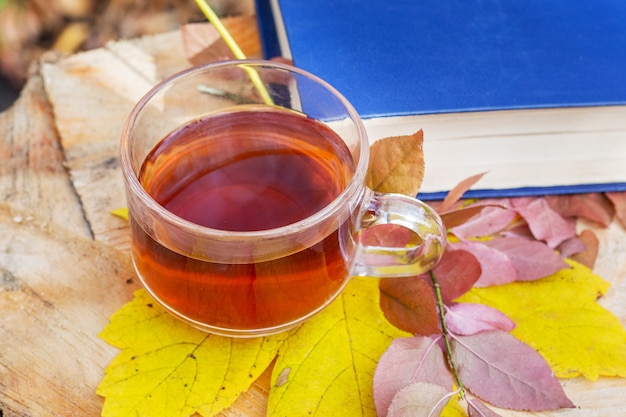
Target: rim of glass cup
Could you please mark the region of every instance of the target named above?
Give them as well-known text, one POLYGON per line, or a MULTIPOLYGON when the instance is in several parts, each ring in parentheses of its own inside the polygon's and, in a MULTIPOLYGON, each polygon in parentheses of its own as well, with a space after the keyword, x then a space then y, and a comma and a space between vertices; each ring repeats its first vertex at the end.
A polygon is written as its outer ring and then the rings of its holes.
POLYGON ((194 234, 209 235, 220 234, 220 239, 234 241, 251 238, 258 239, 270 239, 292 234, 317 226, 321 220, 329 218, 341 210, 345 210, 349 202, 366 188, 365 179, 369 161, 369 142, 365 128, 357 111, 345 97, 331 85, 317 76, 305 70, 275 61, 248 59, 221 61, 188 68, 163 79, 154 86, 134 105, 123 127, 120 144, 120 163, 124 178, 131 193, 139 199, 147 210, 158 215, 169 223, 194 234), (276 228, 253 231, 230 231, 203 226, 175 215, 160 204, 143 188, 138 179, 138 173, 134 170, 130 154, 130 138, 136 120, 146 105, 161 91, 180 79, 204 72, 223 69, 232 66, 259 68, 270 68, 296 74, 314 81, 326 89, 339 100, 346 110, 355 127, 359 142, 358 159, 352 178, 343 191, 329 204, 311 216, 293 223, 276 228))

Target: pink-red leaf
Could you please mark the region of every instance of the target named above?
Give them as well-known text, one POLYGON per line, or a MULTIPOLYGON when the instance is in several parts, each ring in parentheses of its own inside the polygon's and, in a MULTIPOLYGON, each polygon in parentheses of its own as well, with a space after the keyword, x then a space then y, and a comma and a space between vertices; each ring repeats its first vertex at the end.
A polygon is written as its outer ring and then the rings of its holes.
POLYGON ((378 362, 373 381, 374 397, 378 417, 384 417, 395 395, 401 390, 412 383, 421 382, 437 385, 450 391, 452 385, 452 377, 447 368, 444 355, 436 340, 429 337, 416 336, 411 338, 396 338, 381 357, 378 362))
POLYGON ((585 248, 584 250, 575 254, 570 258, 584 265, 590 269, 593 269, 599 250, 599 240, 596 234, 592 231, 586 229, 581 232, 579 236, 580 241, 584 244, 585 248))
POLYGON ((617 219, 618 219, 622 226, 626 228, 626 192, 612 192, 605 194, 613 204, 615 208, 616 214, 617 219))
POLYGON ((442 213, 452 208, 470 188, 478 182, 487 173, 484 172, 470 177, 462 181, 450 190, 444 199, 439 209, 442 213))
POLYGON ((516 211, 502 207, 496 206, 485 206, 479 215, 474 217, 463 224, 459 226, 452 228, 451 232, 456 236, 463 239, 475 237, 489 236, 502 230, 511 224, 517 215, 516 211))
POLYGON ((516 271, 518 280, 523 281, 529 281, 545 277, 569 266, 555 251, 542 242, 523 238, 510 236, 486 241, 485 244, 492 248, 500 251, 507 255, 511 260, 516 271))
POLYGON ((514 208, 526 221, 531 231, 536 239, 545 241, 550 247, 555 248, 563 241, 576 235, 575 224, 575 219, 566 219, 550 207, 545 197, 524 197, 520 198, 511 199, 514 208))
POLYGON ((448 330, 458 335, 468 336, 482 332, 487 331, 499 330, 509 332, 515 328, 514 322, 508 318, 505 314, 494 308, 482 304, 466 303, 461 303, 447 307, 445 317, 448 330))
POLYGON ((486 406, 483 402, 476 398, 467 398, 468 408, 468 413, 469 417, 502 417, 486 406))
POLYGON ((479 278, 481 273, 481 268, 480 264, 474 255, 464 250, 449 250, 444 255, 438 265, 434 268, 433 273, 439 285, 444 303, 448 303, 464 294, 472 288, 479 278))
POLYGON ((435 297, 431 287, 422 277, 409 277, 405 278, 389 278, 380 280, 380 306, 388 321, 398 328, 413 334, 430 335, 440 332, 438 315, 435 303, 435 297))
POLYGON ((481 333, 471 336, 455 336, 452 341, 452 353, 455 361, 458 365, 459 376, 470 392, 495 406, 516 410, 543 411, 571 407, 575 406, 566 396, 559 382, 546 362, 534 349, 505 332, 494 331, 481 333))
POLYGON ((603 193, 586 193, 582 194, 562 195, 547 196, 546 199, 549 205, 563 217, 582 217, 600 224, 606 227, 611 223, 615 214, 615 210, 609 199, 603 193))
POLYGON ((466 241, 449 245, 455 249, 467 251, 474 255, 479 262, 481 267, 481 274, 474 287, 485 287, 493 285, 499 285, 516 281, 517 279, 517 273, 511 259, 504 253, 496 249, 491 248, 482 242, 466 241))
POLYGON ((419 382, 407 386, 397 393, 388 409, 387 417, 423 417, 440 416, 441 412, 445 406, 449 395, 449 390, 437 385, 419 382))

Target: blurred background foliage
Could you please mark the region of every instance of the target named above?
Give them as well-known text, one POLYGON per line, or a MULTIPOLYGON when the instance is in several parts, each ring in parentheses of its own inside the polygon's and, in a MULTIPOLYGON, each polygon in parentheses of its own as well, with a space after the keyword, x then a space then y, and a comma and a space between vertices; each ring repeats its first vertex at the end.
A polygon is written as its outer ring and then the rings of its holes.
MULTIPOLYGON (((55 51, 68 54, 103 46, 108 41, 132 38, 175 30, 182 24, 207 21, 193 0, 0 0, 0 98, 6 103, 17 93, 27 79, 30 65, 46 51, 55 51)), ((254 6, 252 0, 208 0, 219 15, 252 14, 254 6)))

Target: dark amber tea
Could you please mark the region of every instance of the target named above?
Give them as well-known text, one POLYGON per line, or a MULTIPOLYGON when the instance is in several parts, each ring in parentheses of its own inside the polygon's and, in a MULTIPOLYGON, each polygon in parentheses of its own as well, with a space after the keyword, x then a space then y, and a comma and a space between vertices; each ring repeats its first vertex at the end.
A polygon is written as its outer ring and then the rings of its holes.
MULTIPOLYGON (((225 231, 250 232, 277 228, 301 221, 323 209, 341 193, 351 179, 354 168, 350 151, 336 134, 322 123, 292 111, 267 107, 219 113, 196 120, 179 128, 160 141, 147 157, 141 169, 139 180, 147 192, 166 209, 180 217, 196 224, 225 231)), ((348 233, 348 226, 340 227, 328 236, 321 236, 316 244, 295 253, 256 263, 208 262, 201 256, 177 253, 151 238, 137 223, 133 222, 133 249, 136 266, 146 285, 165 305, 189 319, 217 328, 249 330, 270 328, 301 319, 326 305, 348 279, 348 265, 340 246, 340 233, 348 233)))

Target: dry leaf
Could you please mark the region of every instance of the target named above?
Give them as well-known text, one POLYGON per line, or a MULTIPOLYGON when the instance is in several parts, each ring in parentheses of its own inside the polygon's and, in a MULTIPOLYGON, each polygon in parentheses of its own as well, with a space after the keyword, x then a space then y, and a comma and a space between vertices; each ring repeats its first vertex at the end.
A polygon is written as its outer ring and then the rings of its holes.
POLYGON ((387 417, 422 417, 439 416, 447 402, 449 391, 441 386, 422 382, 418 382, 409 385, 398 392, 393 399, 387 413, 387 417))
POLYGON ((406 277, 402 278, 388 278, 380 281, 380 304, 386 318, 397 327, 412 334, 429 335, 440 332, 439 321, 435 301, 434 294, 430 285, 420 277, 406 277))
POLYGON ((611 193, 607 193, 605 194, 613 204, 615 208, 616 212, 616 216, 620 222, 623 227, 626 228, 626 192, 613 192, 611 193))
POLYGON ((469 177, 458 184, 447 194, 439 208, 440 212, 445 212, 451 209, 471 187, 477 183, 486 173, 486 172, 469 177))
POLYGON ((385 319, 381 311, 377 306, 379 293, 377 280, 370 278, 355 278, 345 288, 340 297, 323 311, 294 331, 280 348, 272 377, 272 389, 269 394, 267 417, 319 415, 324 416, 341 415, 359 417, 376 417, 373 395, 372 378, 379 358, 394 339, 409 335, 391 326, 385 319), (277 387, 277 380, 286 368, 290 369, 288 381, 277 387))
POLYGON ((370 189, 384 193, 398 193, 413 196, 417 195, 424 176, 423 134, 421 130, 412 135, 385 138, 374 143, 371 147, 369 164, 366 183, 370 189))
POLYGON ((203 416, 212 416, 231 405, 241 392, 245 391, 267 367, 276 355, 280 344, 288 337, 288 333, 262 338, 238 339, 211 335, 184 324, 155 303, 145 290, 138 290, 133 301, 124 306, 113 315, 110 323, 100 335, 104 340, 122 350, 108 366, 97 392, 105 398, 102 416, 117 416, 136 415, 156 417, 189 416, 198 413, 203 416))
POLYGON ((378 417, 385 417, 396 393, 411 384, 421 382, 437 385, 449 391, 452 386, 452 377, 447 367, 447 363, 442 350, 437 343, 437 339, 423 336, 395 339, 379 360, 374 377, 374 393, 378 417))
POLYGON ((452 341, 452 352, 455 362, 459 364, 459 375, 465 386, 475 395, 496 406, 510 409, 540 411, 574 407, 573 403, 567 398, 559 382, 548 365, 534 349, 518 340, 507 332, 491 331, 469 336, 455 336, 452 341))
POLYGON ((573 255, 570 258, 579 263, 585 266, 590 269, 593 269, 596 260, 599 252, 599 242, 598 238, 594 232, 586 229, 579 234, 579 238, 585 246, 584 250, 573 255))
POLYGON ((579 376, 594 380, 601 376, 617 376, 626 377, 626 331, 616 317, 609 311, 597 303, 596 299, 607 291, 609 284, 584 266, 568 260, 571 268, 562 270, 548 277, 535 281, 514 283, 486 288, 474 288, 456 301, 486 304, 503 312, 517 324, 512 334, 537 350, 547 361, 552 369, 559 378, 569 378, 579 376))
POLYGON ((547 196, 546 200, 550 206, 564 217, 582 217, 600 224, 606 227, 611 223, 615 213, 614 207, 605 195, 601 193, 586 193, 582 194, 562 195, 547 196))

